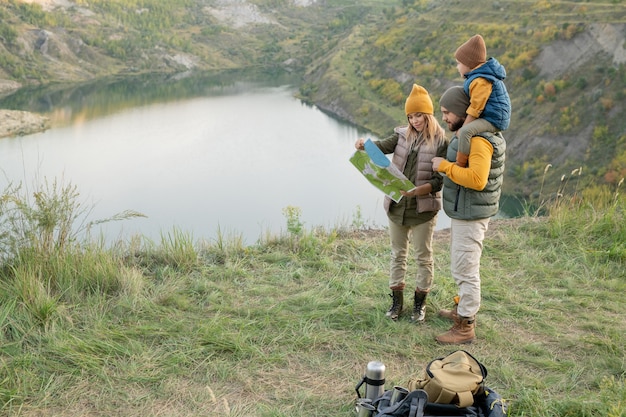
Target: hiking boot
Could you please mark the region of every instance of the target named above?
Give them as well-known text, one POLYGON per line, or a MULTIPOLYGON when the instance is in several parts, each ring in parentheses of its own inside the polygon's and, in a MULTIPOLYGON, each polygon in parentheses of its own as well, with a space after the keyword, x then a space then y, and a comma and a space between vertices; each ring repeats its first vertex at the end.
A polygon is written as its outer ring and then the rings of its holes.
POLYGON ((443 318, 449 319, 453 321, 455 321, 455 320, 457 316, 457 306, 455 306, 451 309, 447 310, 448 309, 443 309, 439 310, 438 315, 443 318))
POLYGON ((392 290, 392 294, 390 295, 392 298, 392 304, 388 311, 387 310, 386 316, 392 320, 396 321, 401 313, 403 308, 403 303, 404 299, 403 294, 403 290, 392 290))
POLYGON ((449 310, 445 309, 443 309, 439 310, 438 315, 441 317, 449 319, 453 321, 455 321, 457 316, 457 309, 459 300, 459 296, 455 296, 454 299, 455 304, 453 308, 449 310))
POLYGON ((449 331, 436 337, 436 341, 441 344, 463 344, 472 343, 475 338, 475 317, 463 317, 456 315, 455 323, 449 331))
POLYGON ((425 300, 429 292, 423 292, 417 289, 414 294, 414 300, 413 311, 411 317, 411 321, 416 323, 425 321, 425 309, 426 307, 425 300))

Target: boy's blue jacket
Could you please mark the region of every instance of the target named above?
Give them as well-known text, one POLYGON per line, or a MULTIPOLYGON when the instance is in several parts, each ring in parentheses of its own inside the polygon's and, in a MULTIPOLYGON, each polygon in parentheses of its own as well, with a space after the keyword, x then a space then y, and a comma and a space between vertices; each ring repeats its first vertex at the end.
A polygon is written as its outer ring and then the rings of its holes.
POLYGON ((465 73, 464 91, 470 97, 469 88, 471 83, 476 77, 481 77, 491 82, 493 86, 492 92, 480 117, 490 122, 498 129, 505 130, 509 127, 511 112, 511 102, 505 85, 503 81, 506 77, 506 69, 496 59, 492 57, 484 64, 466 74, 465 73))

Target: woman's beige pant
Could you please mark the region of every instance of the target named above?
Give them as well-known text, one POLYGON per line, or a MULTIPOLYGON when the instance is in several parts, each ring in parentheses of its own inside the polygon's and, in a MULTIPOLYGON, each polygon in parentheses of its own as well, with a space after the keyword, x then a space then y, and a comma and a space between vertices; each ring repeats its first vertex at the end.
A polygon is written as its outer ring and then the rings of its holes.
POLYGON ((432 236, 437 222, 437 215, 434 218, 427 222, 414 226, 401 226, 389 220, 389 228, 391 244, 391 260, 389 284, 390 289, 395 290, 403 290, 405 286, 405 278, 407 270, 407 261, 409 249, 409 243, 412 245, 417 266, 416 283, 416 289, 423 291, 429 291, 432 285, 434 275, 433 270, 432 236))

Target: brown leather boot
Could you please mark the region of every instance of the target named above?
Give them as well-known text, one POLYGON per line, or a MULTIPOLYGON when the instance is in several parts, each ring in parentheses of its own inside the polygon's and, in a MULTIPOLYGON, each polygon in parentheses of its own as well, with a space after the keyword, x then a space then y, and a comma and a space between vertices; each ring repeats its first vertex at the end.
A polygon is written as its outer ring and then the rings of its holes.
POLYGON ((390 295, 392 298, 392 304, 388 311, 387 310, 386 316, 395 321, 397 320, 402 311, 404 298, 403 295, 403 290, 392 290, 392 294, 390 295))
POLYGON ((425 319, 425 309, 426 307, 425 300, 429 292, 424 292, 417 289, 414 294, 414 300, 413 311, 411 317, 411 321, 416 323, 419 322, 423 322, 425 319))
POLYGON ((457 315, 455 323, 449 331, 436 337, 436 341, 441 344, 465 344, 473 342, 475 338, 475 317, 463 317, 457 315))
POLYGON ((454 302, 455 304, 453 308, 449 310, 445 309, 443 309, 439 310, 438 315, 441 317, 449 319, 453 321, 455 321, 457 316, 457 311, 458 303, 460 298, 458 295, 454 297, 454 302))

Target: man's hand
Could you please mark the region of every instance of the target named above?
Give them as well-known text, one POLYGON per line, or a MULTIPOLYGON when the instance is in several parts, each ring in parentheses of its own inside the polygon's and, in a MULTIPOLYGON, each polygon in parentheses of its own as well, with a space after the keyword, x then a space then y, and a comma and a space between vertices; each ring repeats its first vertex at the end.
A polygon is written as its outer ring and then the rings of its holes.
POLYGON ((359 138, 355 143, 355 148, 358 150, 364 150, 364 145, 365 141, 363 138, 359 138))
POLYGON ((439 169, 440 163, 445 159, 441 157, 436 157, 431 160, 432 161, 432 165, 433 171, 438 172, 439 172, 439 169))

